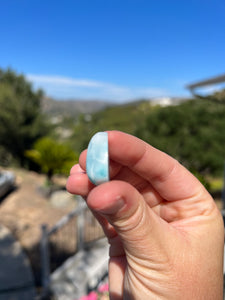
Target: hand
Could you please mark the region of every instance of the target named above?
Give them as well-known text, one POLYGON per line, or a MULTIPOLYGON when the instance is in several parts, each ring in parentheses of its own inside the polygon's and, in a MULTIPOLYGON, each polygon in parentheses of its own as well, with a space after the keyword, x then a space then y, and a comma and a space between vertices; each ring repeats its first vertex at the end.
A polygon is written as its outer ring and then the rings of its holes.
POLYGON ((68 192, 81 195, 87 199, 87 203, 100 223, 110 243, 109 282, 111 300, 128 299, 138 299, 142 300, 157 299, 181 299, 186 300, 207 299, 218 300, 223 298, 223 263, 224 229, 222 218, 212 198, 198 180, 173 158, 149 145, 141 140, 121 132, 108 131, 111 181, 95 187, 89 180, 85 172, 86 150, 81 154, 79 164, 73 167, 67 183, 68 192))

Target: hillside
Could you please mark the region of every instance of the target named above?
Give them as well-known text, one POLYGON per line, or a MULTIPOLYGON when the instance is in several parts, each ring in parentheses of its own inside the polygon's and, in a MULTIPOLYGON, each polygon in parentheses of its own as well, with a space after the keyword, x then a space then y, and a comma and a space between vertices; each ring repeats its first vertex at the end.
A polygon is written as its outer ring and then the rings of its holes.
POLYGON ((111 130, 120 130, 134 135, 138 128, 142 127, 146 117, 151 111, 154 111, 166 106, 175 106, 186 101, 185 99, 175 98, 158 98, 160 99, 138 100, 122 104, 114 104, 106 102, 96 101, 78 101, 74 100, 64 101, 58 101, 50 99, 46 99, 44 105, 44 112, 51 116, 53 121, 54 116, 57 116, 55 124, 61 127, 56 131, 59 133, 61 138, 70 137, 70 141, 74 149, 79 152, 86 147, 91 136, 98 131, 111 130))
POLYGON ((98 112, 94 113, 87 118, 84 116, 80 118, 74 129, 74 133, 72 137, 74 147, 78 152, 85 148, 91 136, 95 133, 99 131, 112 130, 120 130, 132 134, 134 134, 138 127, 142 125, 147 113, 151 110, 157 109, 157 107, 151 105, 151 102, 143 100, 141 101, 131 102, 126 104, 116 105, 109 107, 107 107, 98 112))
POLYGON ((54 100, 54 99, 46 97, 42 99, 42 106, 43 112, 47 113, 48 115, 55 116, 59 115, 68 116, 77 116, 82 113, 84 114, 88 114, 96 112, 108 106, 114 105, 112 103, 104 101, 92 100, 78 100, 74 99, 66 100, 54 100))
POLYGON ((203 100, 191 100, 189 101, 183 101, 175 105, 162 106, 154 102, 148 101, 131 102, 127 104, 108 107, 91 115, 81 117, 74 127, 71 137, 71 142, 74 149, 78 152, 85 149, 92 135, 98 131, 113 130, 120 130, 135 135, 161 150, 166 152, 184 164, 189 169, 196 173, 197 172, 203 175, 215 175, 221 177, 223 170, 224 159, 225 127, 225 106, 211 101, 203 100))

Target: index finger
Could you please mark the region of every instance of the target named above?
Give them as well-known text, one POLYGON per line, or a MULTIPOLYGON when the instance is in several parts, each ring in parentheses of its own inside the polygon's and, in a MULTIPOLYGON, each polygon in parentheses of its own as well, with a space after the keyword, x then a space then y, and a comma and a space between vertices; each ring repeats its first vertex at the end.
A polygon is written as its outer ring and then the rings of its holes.
POLYGON ((203 190, 203 187, 197 179, 185 168, 176 160, 167 154, 155 148, 138 138, 122 132, 116 131, 108 131, 109 155, 110 159, 114 160, 114 161, 126 166, 149 182, 161 196, 168 201, 184 199, 193 196, 203 190))

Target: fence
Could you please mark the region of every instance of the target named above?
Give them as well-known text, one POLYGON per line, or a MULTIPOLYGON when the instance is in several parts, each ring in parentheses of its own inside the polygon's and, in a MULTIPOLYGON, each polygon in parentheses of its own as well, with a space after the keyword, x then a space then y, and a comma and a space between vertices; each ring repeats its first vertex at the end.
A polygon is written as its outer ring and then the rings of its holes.
POLYGON ((103 237, 103 232, 100 226, 90 211, 87 207, 83 199, 80 196, 77 201, 78 203, 77 208, 57 222, 50 230, 46 225, 42 225, 42 234, 40 246, 41 256, 42 278, 42 298, 44 298, 48 292, 49 288, 50 280, 50 274, 65 261, 65 259, 74 254, 78 251, 84 248, 87 244, 96 240, 103 237))

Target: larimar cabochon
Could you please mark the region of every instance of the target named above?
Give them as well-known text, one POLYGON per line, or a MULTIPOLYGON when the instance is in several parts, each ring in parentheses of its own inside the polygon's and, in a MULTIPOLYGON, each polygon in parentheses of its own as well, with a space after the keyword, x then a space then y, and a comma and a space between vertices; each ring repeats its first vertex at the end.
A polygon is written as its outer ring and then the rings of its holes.
POLYGON ((93 184, 98 185, 105 182, 109 181, 109 164, 108 143, 108 133, 106 132, 97 132, 91 139, 88 146, 86 162, 86 171, 89 179, 93 184))

